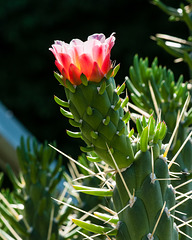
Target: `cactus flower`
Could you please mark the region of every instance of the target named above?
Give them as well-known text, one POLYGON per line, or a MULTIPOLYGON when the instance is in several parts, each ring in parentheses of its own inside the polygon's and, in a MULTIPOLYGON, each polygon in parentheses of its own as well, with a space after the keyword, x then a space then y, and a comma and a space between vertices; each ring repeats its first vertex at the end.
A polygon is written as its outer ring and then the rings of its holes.
POLYGON ((103 77, 107 74, 112 67, 112 63, 110 59, 110 53, 115 41, 114 33, 112 33, 110 37, 106 39, 104 34, 94 34, 88 37, 87 41, 84 42, 78 39, 74 39, 68 44, 62 41, 55 41, 50 50, 54 55, 56 59, 55 63, 58 69, 63 77, 64 83, 67 78, 73 85, 79 85, 82 83, 80 77, 82 73, 86 76, 88 81, 100 82, 103 77))

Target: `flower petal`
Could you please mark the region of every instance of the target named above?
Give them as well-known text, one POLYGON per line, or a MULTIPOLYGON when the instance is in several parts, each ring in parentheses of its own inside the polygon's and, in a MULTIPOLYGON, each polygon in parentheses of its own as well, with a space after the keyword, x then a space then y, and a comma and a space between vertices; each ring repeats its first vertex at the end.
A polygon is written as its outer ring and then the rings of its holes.
POLYGON ((101 68, 103 61, 103 56, 104 50, 103 45, 94 45, 92 50, 93 52, 93 61, 97 62, 100 68, 101 68))
POLYGON ((71 63, 71 58, 68 54, 62 53, 60 53, 59 56, 60 62, 63 66, 65 69, 66 70, 68 70, 71 63))
POLYGON ((91 75, 89 81, 98 82, 102 81, 101 80, 104 76, 104 75, 100 69, 96 61, 95 63, 94 61, 93 66, 93 67, 91 75))
POLYGON ((63 67, 58 61, 59 60, 55 60, 55 64, 58 69, 62 75, 62 71, 63 67))
POLYGON ((82 83, 80 79, 81 72, 74 64, 70 64, 69 69, 69 79, 72 84, 76 85, 80 85, 82 83))
POLYGON ((94 39, 95 39, 101 42, 102 43, 106 42, 105 41, 105 35, 103 34, 94 34, 88 37, 88 41, 94 39))
POLYGON ((103 74, 107 74, 111 67, 110 53, 108 53, 104 60, 102 65, 101 70, 103 73, 103 74))
POLYGON ((88 81, 91 75, 93 66, 93 62, 90 56, 86 54, 82 54, 79 58, 80 65, 81 71, 81 72, 87 77, 88 81))
POLYGON ((115 43, 115 39, 114 34, 116 33, 112 33, 110 37, 105 40, 107 41, 105 41, 108 45, 108 54, 110 52, 115 43))

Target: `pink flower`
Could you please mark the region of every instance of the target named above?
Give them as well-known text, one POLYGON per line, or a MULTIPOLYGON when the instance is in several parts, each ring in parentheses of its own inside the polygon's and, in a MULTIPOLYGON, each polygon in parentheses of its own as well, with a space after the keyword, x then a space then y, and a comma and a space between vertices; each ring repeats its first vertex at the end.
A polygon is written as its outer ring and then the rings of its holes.
POLYGON ((80 85, 81 81, 80 77, 82 73, 87 77, 88 81, 99 82, 109 71, 113 67, 111 62, 110 57, 111 50, 115 42, 114 32, 110 37, 106 39, 104 34, 94 34, 88 37, 87 41, 83 42, 78 39, 74 39, 68 44, 62 41, 55 41, 55 42, 50 49, 56 58, 55 63, 58 69, 62 75, 64 80, 68 79, 72 84, 76 85, 80 85))

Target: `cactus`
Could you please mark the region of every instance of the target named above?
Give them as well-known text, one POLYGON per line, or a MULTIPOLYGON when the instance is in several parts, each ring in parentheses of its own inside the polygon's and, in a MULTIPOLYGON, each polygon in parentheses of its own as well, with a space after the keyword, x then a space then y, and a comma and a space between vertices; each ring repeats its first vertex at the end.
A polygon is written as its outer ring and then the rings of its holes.
POLYGON ((123 109, 121 106, 122 102, 118 94, 121 93, 116 90, 115 85, 114 78, 110 77, 109 79, 103 79, 100 83, 88 82, 88 80, 86 85, 82 84, 75 88, 73 87, 75 91, 65 88, 67 98, 70 99, 69 104, 69 110, 72 112, 73 116, 70 116, 73 118, 72 125, 79 125, 81 132, 79 133, 73 133, 68 130, 68 134, 75 137, 77 136, 83 139, 88 146, 81 149, 84 151, 92 151, 94 150, 100 159, 104 159, 109 165, 115 167, 108 152, 107 147, 111 148, 115 157, 119 160, 117 165, 121 168, 129 166, 134 159, 133 152, 127 130, 126 125, 126 120, 128 122, 129 114, 124 115, 123 109))
MULTIPOLYGON (((169 141, 175 129, 178 117, 178 113, 184 112, 179 123, 175 139, 168 154, 168 158, 172 159, 186 140, 189 133, 189 127, 192 121, 191 108, 187 110, 187 104, 189 104, 188 97, 189 93, 187 89, 187 83, 183 83, 183 78, 181 75, 176 83, 172 70, 167 70, 166 67, 158 66, 157 58, 153 61, 150 68, 148 62, 148 58, 144 59, 140 58, 140 60, 137 55, 134 58, 134 62, 129 71, 130 78, 126 76, 126 83, 128 88, 131 93, 131 98, 135 104, 151 114, 152 111, 156 113, 157 118, 159 118, 161 113, 161 119, 165 120, 168 128, 168 133, 165 142, 169 141)), ((190 137, 181 152, 176 159, 176 161, 180 167, 172 164, 171 171, 176 172, 181 172, 180 179, 172 182, 173 186, 177 186, 188 181, 191 177, 192 165, 192 141, 190 137)), ((190 212, 190 206, 192 202, 190 199, 177 209, 188 214, 182 217, 179 215, 177 216, 186 221, 190 220, 192 216, 190 212)), ((191 185, 190 183, 184 187, 179 189, 181 193, 191 192, 191 185)), ((185 231, 192 238, 190 227, 184 226, 189 230, 185 231)))
MULTIPOLYGON (((115 219, 98 214, 103 220, 107 218, 112 227, 97 225, 76 219, 72 220, 79 226, 96 234, 112 235, 119 239, 141 240, 144 239, 179 239, 178 230, 174 222, 175 196, 174 190, 170 182, 171 178, 167 163, 165 147, 162 142, 166 134, 166 125, 163 121, 156 124, 152 115, 148 120, 144 117, 136 120, 137 135, 133 130, 129 131, 131 113, 123 111, 128 102, 128 98, 123 99, 119 97, 125 88, 125 84, 116 88, 114 77, 120 67, 111 68, 102 79, 89 80, 83 71, 78 73, 77 80, 71 80, 67 78, 66 70, 70 63, 66 66, 62 59, 64 50, 69 59, 70 53, 65 49, 69 46, 64 43, 59 42, 58 46, 54 46, 55 50, 54 54, 57 60, 57 67, 59 62, 59 70, 61 74, 55 73, 55 77, 64 87, 67 99, 67 103, 55 96, 55 100, 61 107, 61 113, 68 118, 71 125, 80 129, 80 132, 75 132, 67 131, 69 136, 83 139, 87 146, 80 149, 88 153, 88 160, 98 162, 103 161, 116 171, 116 185, 114 189, 103 189, 80 185, 74 186, 76 190, 92 195, 107 197, 113 197, 113 201, 114 207, 118 215, 118 219, 115 219)), ((80 61, 81 55, 76 57, 72 64, 80 61)), ((96 36, 95 44, 99 41, 100 37, 96 36)), ((76 46, 72 45, 75 51, 76 46)))
MULTIPOLYGON (((71 210, 72 209, 64 207, 62 209, 51 197, 53 196, 58 197, 59 192, 58 185, 61 180, 63 175, 62 159, 60 156, 55 166, 53 165, 55 160, 56 154, 47 144, 43 145, 39 145, 35 139, 32 144, 28 138, 26 145, 22 137, 20 147, 18 147, 17 152, 21 170, 19 180, 14 174, 10 167, 7 167, 7 171, 15 189, 14 196, 16 200, 16 205, 20 204, 22 208, 14 209, 1 193, 1 198, 0 209, 2 217, 8 221, 8 224, 12 226, 19 239, 55 239, 61 239, 59 232, 61 225, 66 219, 71 210)), ((10 239, 7 235, 2 239, 10 239)), ((10 232, 10 237, 11 239, 12 232, 10 232)))

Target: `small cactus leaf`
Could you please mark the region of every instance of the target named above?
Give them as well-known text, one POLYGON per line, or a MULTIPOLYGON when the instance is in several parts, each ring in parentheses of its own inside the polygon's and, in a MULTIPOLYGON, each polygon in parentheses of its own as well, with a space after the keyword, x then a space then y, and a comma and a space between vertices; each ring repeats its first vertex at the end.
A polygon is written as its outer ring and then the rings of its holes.
POLYGON ((99 157, 87 156, 87 159, 91 162, 100 162, 101 160, 99 157))
POLYGON ((115 77, 118 72, 120 68, 120 64, 118 64, 113 70, 113 77, 115 77))
POLYGON ((72 219, 73 222, 78 226, 88 231, 99 234, 115 235, 117 234, 117 230, 115 229, 113 229, 109 227, 105 227, 98 225, 90 223, 76 219, 72 219))
POLYGON ((141 135, 143 131, 143 129, 140 118, 137 118, 136 121, 136 126, 138 134, 141 135))
POLYGON ((105 120, 104 118, 103 120, 103 124, 106 126, 109 124, 110 120, 110 116, 106 116, 105 120))
POLYGON ((71 137, 76 138, 81 138, 82 136, 81 132, 74 132, 67 130, 66 129, 67 134, 71 137))
POLYGON ((167 127, 165 122, 163 121, 160 126, 159 132, 159 136, 158 136, 160 140, 163 140, 167 132, 167 127))
POLYGON ((90 152, 94 150, 94 147, 92 146, 83 147, 81 146, 80 148, 82 152, 90 152))
POLYGON ((122 119, 126 124, 130 119, 131 115, 129 111, 127 112, 126 113, 123 117, 122 119))
POLYGON ((125 87, 125 81, 121 86, 117 88, 117 95, 119 95, 124 91, 125 87))
POLYGON ((140 94, 138 90, 137 92, 137 90, 134 86, 130 79, 127 77, 125 77, 125 79, 126 85, 129 90, 130 93, 135 93, 133 94, 140 98, 140 94))
POLYGON ((140 139, 140 148, 142 152, 146 152, 148 148, 148 126, 147 126, 143 129, 140 139))
POLYGON ((19 181, 15 175, 13 171, 10 166, 11 165, 7 165, 6 168, 7 173, 13 185, 16 189, 22 189, 23 186, 19 181))
POLYGON ((119 100, 116 104, 114 108, 115 112, 116 111, 120 108, 122 100, 121 102, 121 99, 119 99, 119 100))
POLYGON ((148 124, 149 126, 149 136, 153 136, 155 133, 155 118, 154 120, 153 116, 150 116, 148 124))
POLYGON ((57 104, 63 107, 69 107, 69 103, 64 101, 60 99, 56 96, 54 96, 54 99, 57 104))
POLYGON ((60 107, 60 111, 64 116, 68 118, 73 119, 73 114, 71 112, 67 111, 64 109, 60 107))
POLYGON ((4 174, 3 173, 3 172, 0 172, 0 189, 3 181, 4 174))
POLYGON ((134 133, 134 128, 132 128, 128 135, 129 137, 130 139, 134 133))
POLYGON ((93 113, 93 111, 91 107, 90 106, 86 108, 88 109, 86 111, 89 116, 91 116, 93 113))
POLYGON ((107 214, 98 212, 94 212, 94 215, 104 220, 105 221, 112 223, 117 224, 119 220, 119 219, 115 214, 114 216, 112 215, 107 214))
POLYGON ((56 78, 59 82, 60 84, 64 86, 63 76, 59 74, 56 72, 54 72, 55 79, 56 78))
POLYGON ((66 86, 70 91, 71 93, 75 93, 75 89, 76 89, 74 85, 67 79, 66 80, 66 86))
POLYGON ((105 79, 110 79, 108 78, 112 77, 113 73, 113 68, 111 68, 107 73, 105 77, 107 78, 105 79))
POLYGON ((103 189, 90 187, 77 185, 73 185, 73 186, 75 189, 76 190, 80 192, 81 192, 91 195, 103 197, 111 197, 113 195, 113 191, 109 189, 103 189))
POLYGON ((125 108, 127 105, 129 101, 129 97, 127 96, 123 101, 121 105, 122 108, 125 108))
POLYGON ((77 122, 72 119, 69 119, 69 123, 74 127, 81 127, 82 125, 82 123, 81 122, 77 122))
POLYGON ((87 86, 88 85, 88 81, 86 76, 82 73, 80 77, 81 80, 84 86, 87 86))
POLYGON ((98 87, 98 91, 99 95, 103 95, 106 89, 106 81, 103 81, 100 87, 98 87))

